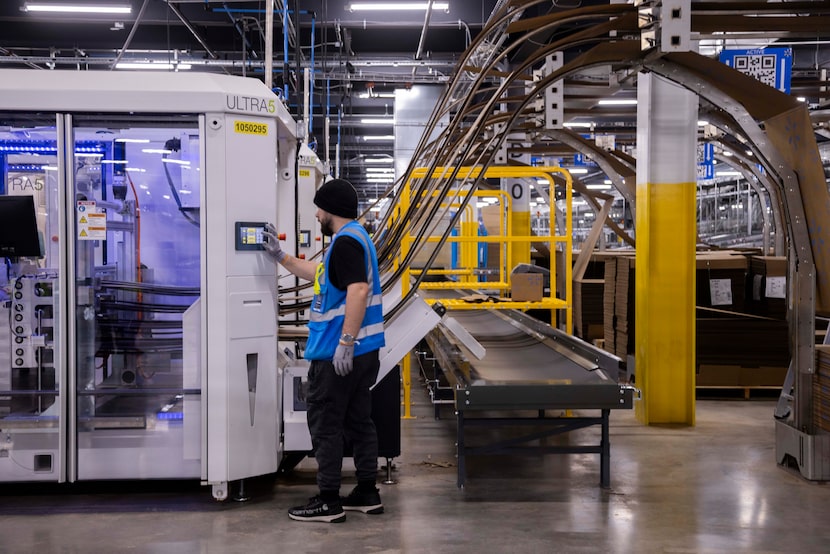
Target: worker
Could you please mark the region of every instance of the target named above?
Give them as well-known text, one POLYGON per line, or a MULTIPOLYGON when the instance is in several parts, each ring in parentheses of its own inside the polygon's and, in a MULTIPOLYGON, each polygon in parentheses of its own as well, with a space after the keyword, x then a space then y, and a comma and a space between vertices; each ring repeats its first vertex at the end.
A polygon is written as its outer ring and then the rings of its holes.
POLYGON ((383 513, 383 505, 376 485, 378 449, 376 428, 371 418, 371 387, 377 379, 379 368, 379 350, 385 343, 383 326, 382 299, 376 251, 369 236, 357 221, 358 198, 354 187, 347 180, 335 179, 322 184, 312 200, 318 209, 316 213, 323 235, 333 237, 322 263, 299 259, 281 250, 274 225, 267 224, 265 249, 269 256, 296 276, 314 282, 314 294, 311 306, 308 337, 304 357, 310 361, 308 378, 307 413, 314 454, 318 465, 317 482, 319 493, 311 498, 308 504, 289 509, 289 517, 297 521, 341 522, 346 520, 345 509, 372 514, 383 513), (340 497, 344 436, 351 443, 358 484, 345 499, 340 497))

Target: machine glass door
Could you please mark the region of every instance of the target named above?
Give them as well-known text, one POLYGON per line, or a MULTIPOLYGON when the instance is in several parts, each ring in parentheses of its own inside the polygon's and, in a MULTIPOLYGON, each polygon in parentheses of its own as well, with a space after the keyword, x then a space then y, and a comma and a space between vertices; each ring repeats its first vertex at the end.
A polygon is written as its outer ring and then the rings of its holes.
POLYGON ((201 469, 200 296, 200 130, 197 116, 135 115, 72 116, 75 150, 74 188, 69 219, 74 236, 75 298, 74 304, 76 383, 77 479, 199 478, 201 469))
POLYGON ((62 481, 62 476, 60 372, 56 346, 62 342, 59 321, 59 249, 57 243, 59 225, 58 194, 59 189, 57 116, 0 112, 0 481, 62 481))

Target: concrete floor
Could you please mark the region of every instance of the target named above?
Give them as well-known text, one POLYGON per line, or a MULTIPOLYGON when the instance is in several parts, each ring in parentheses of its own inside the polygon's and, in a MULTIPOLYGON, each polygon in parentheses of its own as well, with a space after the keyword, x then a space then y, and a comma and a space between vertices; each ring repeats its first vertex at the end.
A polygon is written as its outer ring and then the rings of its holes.
MULTIPOLYGON (((208 489, 192 483, 105 484, 60 490, 0 485, 0 553, 177 553, 482 552, 668 552, 672 553, 773 552, 791 553, 830 552, 830 487, 806 481, 775 464, 772 414, 775 400, 698 400, 696 428, 644 427, 636 422, 632 412, 615 411, 611 416, 612 489, 600 489, 598 455, 486 456, 469 459, 466 489, 457 490, 453 444, 455 435, 453 418, 434 420, 425 392, 415 390, 415 419, 402 421, 402 456, 394 461, 397 484, 380 487, 387 513, 376 517, 351 512, 344 524, 301 523, 290 520, 285 511, 315 493, 313 463, 305 460, 292 475, 251 481, 249 502, 214 503, 208 489)), ((581 437, 596 440, 598 430, 588 429, 560 438, 575 443, 581 437)))

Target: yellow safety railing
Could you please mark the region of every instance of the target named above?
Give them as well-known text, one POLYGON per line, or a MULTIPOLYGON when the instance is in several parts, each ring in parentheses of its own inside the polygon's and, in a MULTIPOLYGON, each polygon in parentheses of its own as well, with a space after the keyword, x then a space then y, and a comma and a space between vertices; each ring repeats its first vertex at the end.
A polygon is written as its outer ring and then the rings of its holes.
MULTIPOLYGON (((458 235, 447 237, 445 244, 459 244, 458 266, 451 269, 406 268, 402 282, 404 295, 408 292, 412 275, 424 272, 431 276, 451 276, 457 280, 438 282, 420 282, 419 289, 462 290, 478 289, 499 292, 498 296, 488 296, 486 303, 471 302, 464 299, 441 299, 441 303, 448 309, 551 309, 551 322, 556 323, 554 310, 564 310, 566 329, 571 333, 573 328, 572 301, 572 182, 570 174, 561 167, 497 166, 488 168, 484 174, 484 178, 519 178, 542 179, 548 182, 551 200, 555 199, 557 186, 552 174, 560 174, 565 180, 563 195, 565 202, 565 228, 554 235, 553 212, 547 235, 516 235, 512 227, 512 198, 504 191, 476 191, 471 194, 477 197, 497 197, 500 208, 498 235, 478 236, 478 220, 469 204, 462 215, 458 235), (530 249, 531 243, 547 243, 550 251, 550 290, 538 301, 517 301, 507 298, 506 292, 512 289, 510 274, 518 247, 530 249), (478 266, 478 249, 481 244, 498 244, 500 248, 496 281, 483 282, 477 281, 483 272, 478 266), (564 255, 565 291, 556 291, 557 273, 555 254, 560 244, 564 255)), ((427 177, 428 169, 420 168, 413 171, 410 180, 404 183, 399 205, 393 207, 393 219, 399 218, 413 203, 421 200, 411 198, 412 180, 427 177)), ((402 364, 405 409, 404 418, 411 418, 410 390, 411 386, 410 361, 407 356, 402 364)), ((408 232, 402 237, 400 253, 393 263, 396 270, 407 255, 416 239, 408 232)), ((481 176, 481 167, 461 167, 453 179, 459 183, 481 176)), ((456 169, 452 167, 438 167, 428 177, 438 180, 449 178, 456 169)), ((450 198, 443 208, 459 205, 469 192, 458 190, 450 193, 450 198)), ((426 237, 427 243, 440 243, 441 236, 426 237)))
MULTIPOLYGON (((555 245, 561 244, 565 259, 564 265, 566 290, 557 299, 555 257, 551 255, 550 268, 551 291, 539 301, 513 301, 500 296, 497 302, 488 302, 487 307, 507 309, 539 309, 566 310, 566 325, 568 330, 572 329, 572 284, 571 280, 572 244, 572 219, 571 215, 572 185, 570 174, 564 169, 557 167, 498 166, 487 168, 484 178, 522 178, 543 179, 547 181, 552 192, 557 188, 552 173, 560 173, 566 181, 564 194, 566 202, 565 228, 561 234, 554 234, 554 225, 549 226, 548 235, 516 235, 513 231, 509 214, 513 204, 510 195, 503 191, 477 191, 472 194, 478 197, 497 197, 504 212, 499 218, 499 234, 478 237, 475 218, 463 219, 459 236, 451 236, 446 239, 447 244, 460 244, 459 267, 451 269, 426 269, 427 275, 454 275, 463 277, 456 281, 440 282, 424 282, 419 285, 421 289, 439 289, 443 290, 470 289, 473 282, 476 287, 489 290, 508 291, 512 288, 510 273, 515 247, 525 247, 529 249, 532 242, 548 243, 552 254, 556 251, 555 245), (483 282, 475 281, 479 274, 477 248, 482 243, 500 244, 497 281, 483 282), (465 244, 471 247, 464 249, 465 244)), ((441 301, 449 309, 480 309, 480 305, 457 299, 441 301)), ((480 167, 463 167, 458 170, 456 180, 475 179, 480 176, 480 167)), ((432 174, 433 179, 452 174, 455 168, 437 168, 432 174)), ((402 243, 401 258, 407 254, 414 239, 410 234, 402 243)), ((427 175, 427 169, 420 168, 413 171, 412 179, 422 178, 427 175)), ((441 236, 427 237, 427 242, 439 243, 441 236)), ((468 195, 463 191, 454 194, 456 199, 468 195)), ((408 207, 412 199, 407 197, 401 201, 408 207)), ((407 181, 405 192, 410 190, 411 184, 407 181)), ((409 269, 410 274, 423 270, 409 269)))

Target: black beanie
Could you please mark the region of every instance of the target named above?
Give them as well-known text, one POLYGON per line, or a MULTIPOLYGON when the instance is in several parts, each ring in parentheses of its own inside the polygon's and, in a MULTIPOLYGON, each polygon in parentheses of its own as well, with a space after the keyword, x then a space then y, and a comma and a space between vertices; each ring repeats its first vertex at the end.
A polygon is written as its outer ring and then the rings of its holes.
POLYGON ((316 206, 333 215, 351 219, 356 219, 358 215, 358 197, 356 191, 351 183, 342 179, 333 179, 323 184, 316 192, 313 201, 316 206))

